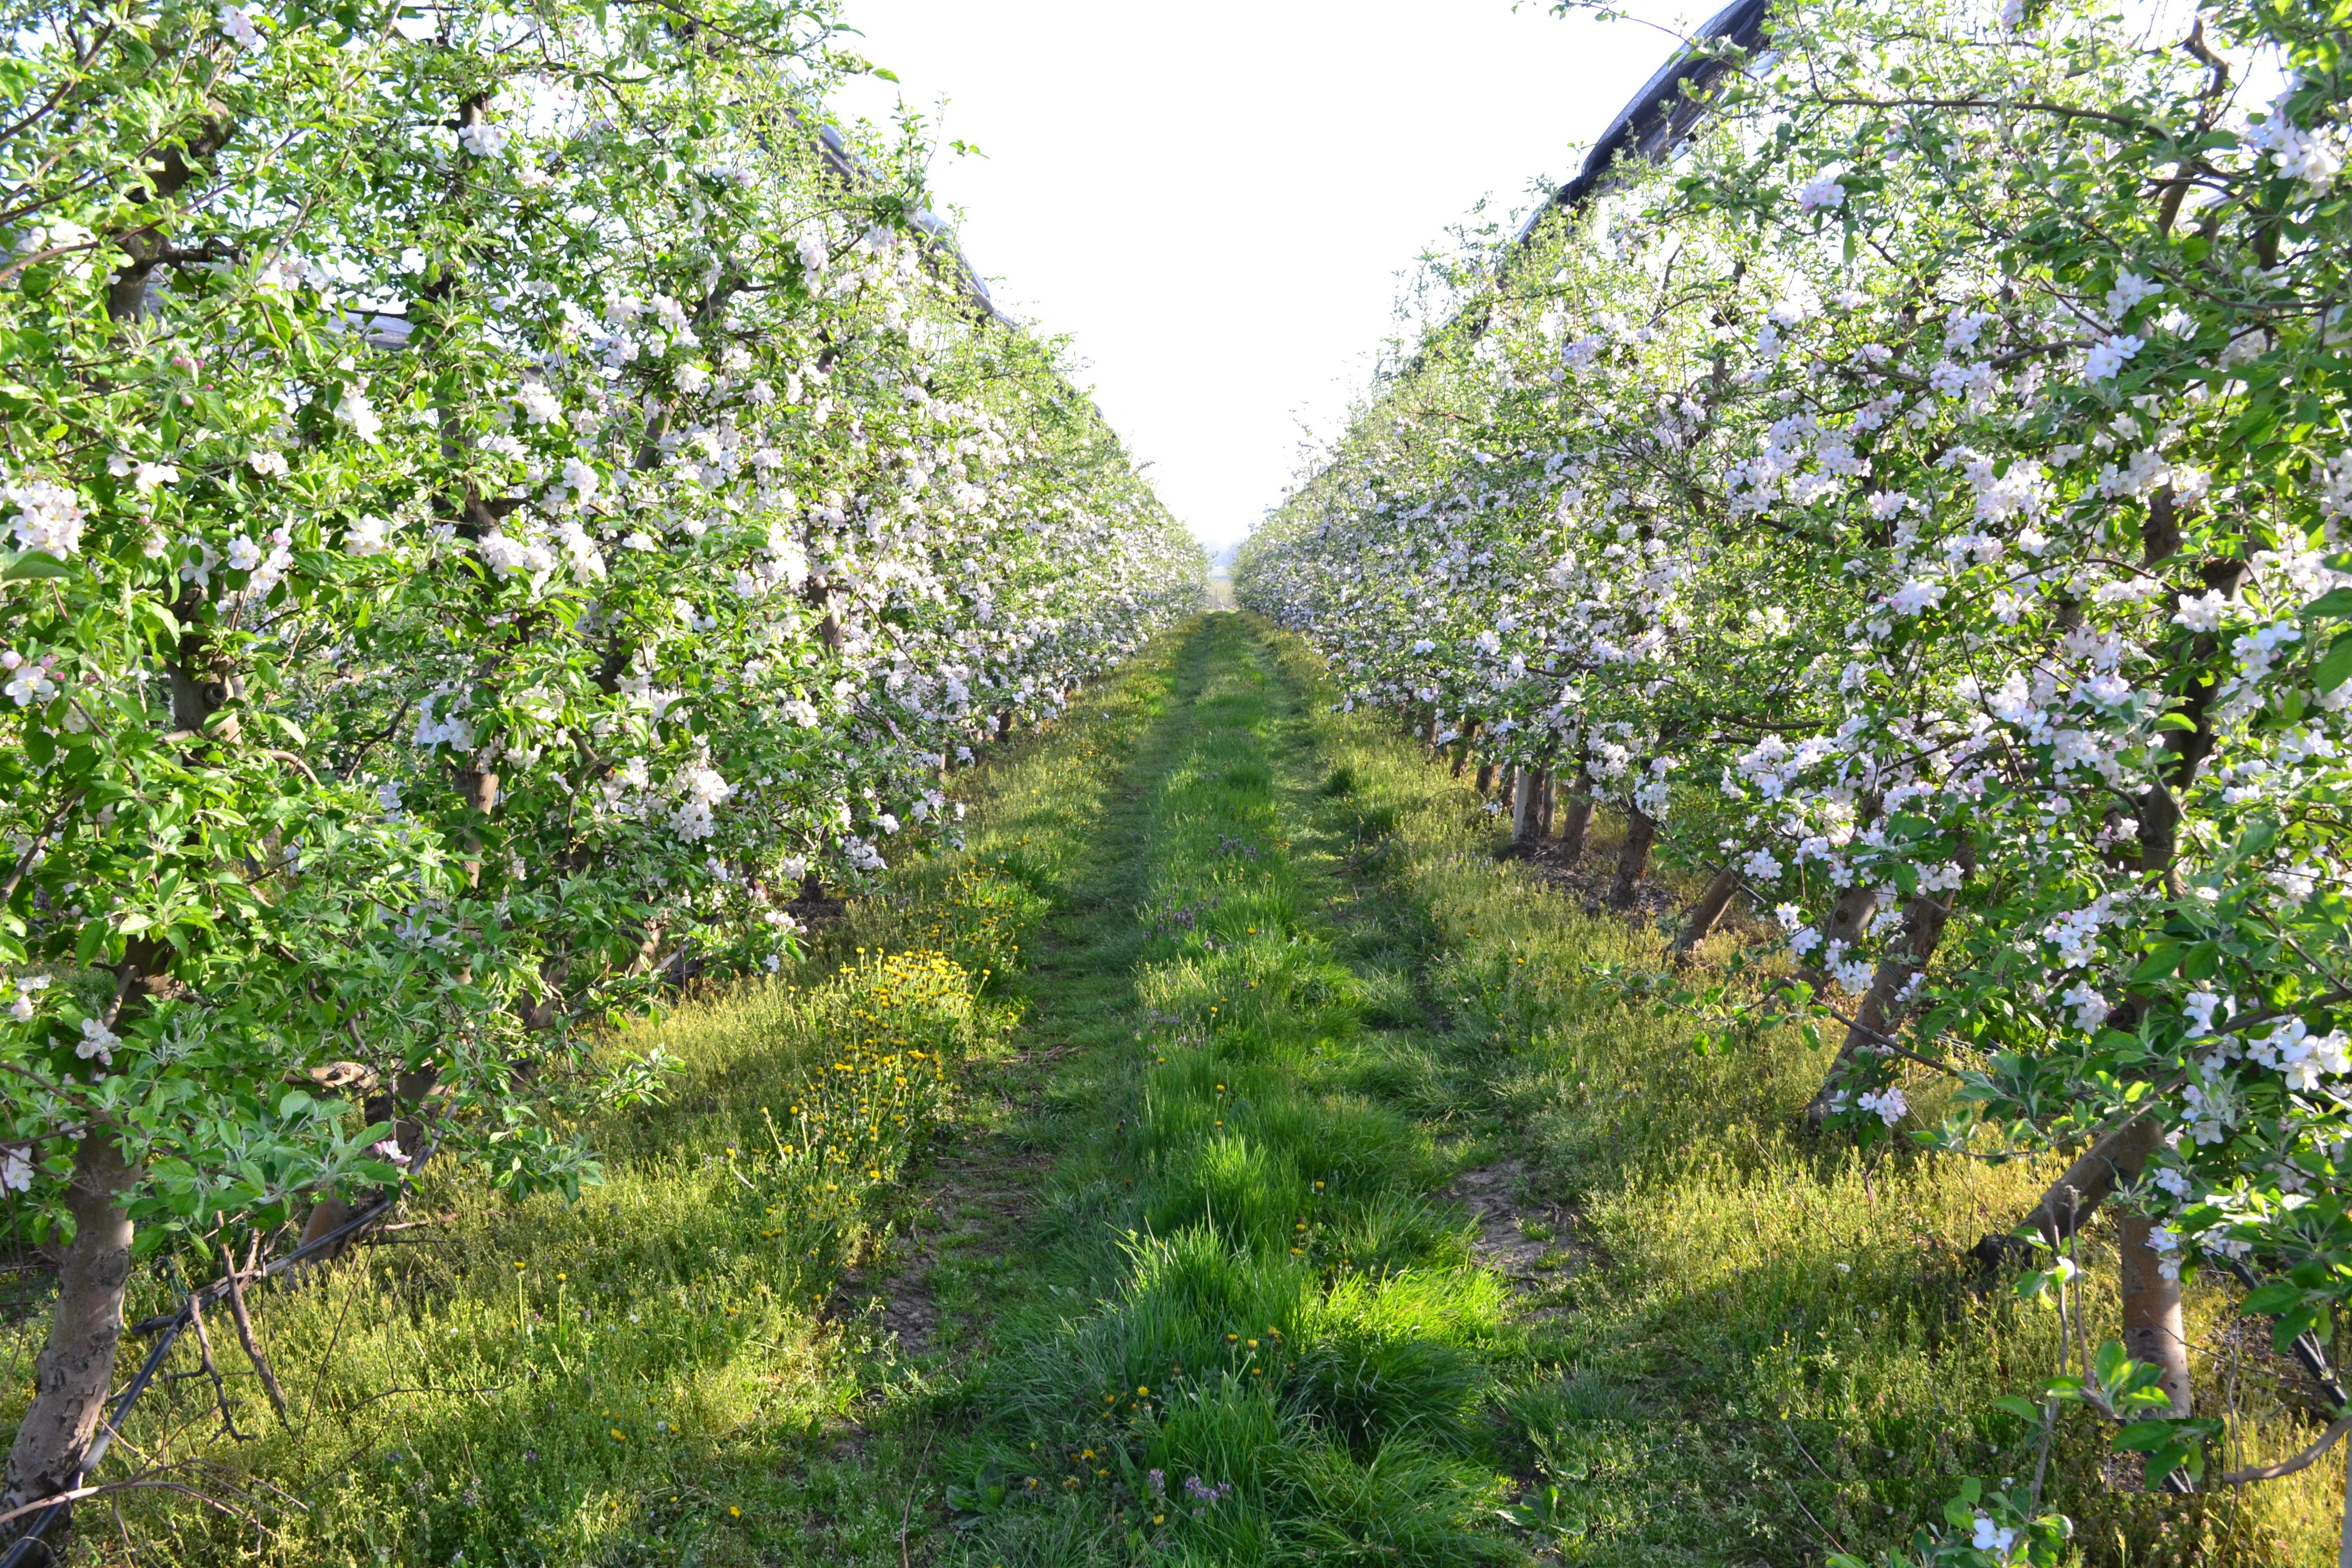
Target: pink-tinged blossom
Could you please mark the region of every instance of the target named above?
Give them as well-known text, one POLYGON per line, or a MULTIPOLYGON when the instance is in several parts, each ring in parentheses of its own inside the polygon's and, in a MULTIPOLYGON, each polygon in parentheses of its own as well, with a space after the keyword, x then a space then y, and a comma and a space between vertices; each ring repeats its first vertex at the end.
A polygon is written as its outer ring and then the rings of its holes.
POLYGON ((1915 579, 1908 582, 1887 598, 1886 603, 1895 613, 1905 616, 1915 615, 1927 608, 1940 604, 1947 591, 1945 584, 1924 579, 1915 579))
POLYGON ((479 158, 495 159, 502 154, 509 139, 509 133, 502 127, 485 121, 464 126, 459 132, 459 142, 468 153, 479 158))
POLYGON ((2071 1010, 2074 1027, 2087 1033, 2100 1026, 2109 1011, 2109 1003, 2104 995, 2085 982, 2079 982, 2061 994, 2058 1000, 2062 1005, 2071 1010))
POLYGON ((1865 1091, 1858 1096, 1855 1102, 1860 1109, 1878 1115, 1885 1126, 1894 1127, 1907 1112, 1907 1100, 1899 1086, 1890 1085, 1879 1089, 1865 1091))
POLYGON ((51 661, 46 658, 37 661, 26 660, 12 649, 0 654, 0 669, 5 669, 9 678, 0 690, 20 708, 47 702, 56 696, 59 689, 53 677, 51 661))
POLYGON ((77 1057, 86 1060, 95 1060, 107 1067, 111 1065, 111 1048, 121 1043, 119 1037, 97 1018, 84 1018, 79 1025, 80 1038, 75 1047, 77 1057))
POLYGON ((2315 196, 2326 195, 2340 175, 2347 155, 2347 137, 2340 126, 2307 129, 2295 123, 2286 112, 2286 94, 2271 106, 2263 119, 2248 124, 2241 137, 2248 149, 2275 161, 2282 176, 2306 184, 2315 196))
POLYGON ((261 47, 263 38, 252 16, 244 9, 233 4, 226 4, 217 8, 216 20, 220 30, 244 49, 250 50, 261 47))
POLYGON ((1796 200, 1800 212, 1807 214, 1841 207, 1846 202, 1847 193, 1835 175, 1822 173, 1798 190, 1796 200))
POLYGON ((2116 282, 2105 298, 2110 320, 2118 322, 2139 303, 2162 292, 2164 286, 2126 269, 2119 274, 2116 282))

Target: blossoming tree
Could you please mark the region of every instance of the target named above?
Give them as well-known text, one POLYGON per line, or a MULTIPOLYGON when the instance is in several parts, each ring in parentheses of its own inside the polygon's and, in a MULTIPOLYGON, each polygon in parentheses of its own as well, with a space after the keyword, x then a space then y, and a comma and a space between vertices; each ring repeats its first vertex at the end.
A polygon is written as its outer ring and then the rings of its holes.
POLYGON ((1044 345, 997 317, 920 202, 919 146, 874 144, 859 158, 824 121, 825 85, 846 68, 822 9, 770 4, 370 6, 24 4, 11 5, 0 151, 0 511, 5 821, 0 1173, 19 1232, 61 1258, 58 1311, 7 1471, 7 1508, 70 1487, 106 1394, 134 1252, 218 1247, 226 1226, 270 1226, 327 1194, 383 1184, 433 1147, 484 1158, 507 1184, 576 1185, 594 1161, 562 1128, 581 1107, 635 1092, 653 1065, 593 1068, 579 1027, 693 966, 772 967, 793 950, 793 897, 812 876, 856 882, 919 825, 951 834, 943 773, 1018 722, 1041 718, 1198 599, 1202 563, 1044 345))
MULTIPOLYGON (((1241 597, 1320 641, 1352 700, 1394 704, 1505 761, 1556 756, 1657 828, 1673 852, 1745 885, 1786 929, 1810 995, 1844 1037, 1811 1116, 1877 1137, 1898 1126, 1977 1153, 2071 1149, 2082 1156, 2018 1230, 2059 1246, 2103 1203, 2118 1212, 2126 1334, 2074 1394, 2110 1411, 2156 1476, 2188 1485, 2218 1424, 2191 1412, 2178 1279, 2196 1268, 2240 1274, 2285 1342, 2328 1321, 2352 1276, 2345 1189, 2352 1100, 2345 759, 2352 690, 2352 564, 2336 532, 2352 503, 2343 299, 2352 208, 2336 184, 2349 133, 2338 24, 2310 9, 2219 1, 2145 37, 2095 7, 1835 5, 1776 13, 1769 55, 1722 79, 1707 117, 1671 164, 1623 162, 1604 189, 1491 261, 1467 310, 1432 331, 1242 560, 1241 597), (1959 1110, 1943 1127, 1916 1128, 1907 1094, 1931 1075, 1954 1084, 1959 1110)), ((2059 1550, 2013 1521, 1998 1552, 2059 1550)))

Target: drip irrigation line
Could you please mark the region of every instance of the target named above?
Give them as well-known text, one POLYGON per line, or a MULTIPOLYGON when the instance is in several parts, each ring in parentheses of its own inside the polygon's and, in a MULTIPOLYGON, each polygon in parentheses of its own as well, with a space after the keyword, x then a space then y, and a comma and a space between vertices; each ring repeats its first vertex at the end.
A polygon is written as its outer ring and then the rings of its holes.
MULTIPOLYGON (((2314 1333, 2306 1330, 2292 1342, 2288 1349, 2332 1405, 2335 1418, 2352 1414, 2352 1405, 2314 1333)), ((2252 1268, 2242 1259, 2231 1258, 2225 1266, 2250 1293, 2260 1286, 2252 1268)))
MULTIPOLYGON (((85 1494, 85 1483, 110 1449, 115 1434, 157 1374, 166 1355, 192 1321, 195 1310, 229 1294, 234 1274, 192 1293, 176 1310, 145 1319, 125 1329, 127 1336, 160 1335, 96 1434, 65 1491, 40 1511, 0 1555, 0 1568, 33 1568, 57 1562, 56 1552, 45 1537, 66 1519, 75 1499, 85 1494), (31 1553, 37 1546, 42 1554, 37 1561, 31 1553)), ((252 1279, 266 1279, 330 1250, 381 1221, 399 1205, 415 1173, 431 1157, 436 1141, 429 1141, 414 1165, 390 1192, 338 1227, 299 1246, 253 1273, 252 1279)))

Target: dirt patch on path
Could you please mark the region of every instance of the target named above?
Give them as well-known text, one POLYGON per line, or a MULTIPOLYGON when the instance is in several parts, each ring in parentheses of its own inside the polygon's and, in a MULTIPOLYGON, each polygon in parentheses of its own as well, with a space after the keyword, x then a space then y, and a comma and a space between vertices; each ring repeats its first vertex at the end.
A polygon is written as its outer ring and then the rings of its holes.
POLYGON ((974 1317, 943 1307, 934 1285, 933 1273, 945 1259, 970 1264, 1008 1254, 1025 1215, 1034 1205, 1037 1184, 1052 1163, 1049 1158, 991 1150, 989 1138, 980 1147, 937 1158, 926 1193, 884 1242, 845 1277, 824 1314, 835 1321, 864 1324, 881 1344, 892 1344, 902 1357, 924 1356, 941 1347, 942 1329, 953 1326, 950 1347, 960 1360, 975 1351, 974 1317))
MULTIPOLYGON (((1576 1216, 1570 1208, 1528 1197, 1526 1170, 1518 1161, 1508 1160, 1461 1172, 1439 1196, 1465 1209, 1476 1226, 1472 1242, 1473 1261, 1501 1275, 1522 1298, 1553 1291, 1564 1276, 1578 1267, 1571 1240, 1576 1216)), ((1532 1308, 1530 1317, 1555 1316, 1558 1308, 1532 1308)))

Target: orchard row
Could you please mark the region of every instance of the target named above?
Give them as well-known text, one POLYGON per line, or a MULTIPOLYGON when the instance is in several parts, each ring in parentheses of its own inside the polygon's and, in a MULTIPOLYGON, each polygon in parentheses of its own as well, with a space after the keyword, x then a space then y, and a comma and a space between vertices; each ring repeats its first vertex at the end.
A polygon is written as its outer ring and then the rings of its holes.
POLYGON ((0 822, 12 846, 0 867, 0 1180, 20 1242, 65 1246, 64 1299, 7 1479, 10 1506, 69 1485, 107 1385, 126 1254, 296 1215, 320 1192, 383 1184, 434 1148, 486 1158, 509 1184, 577 1184, 593 1164, 567 1129, 587 1109, 642 1090, 656 1066, 594 1056, 585 1026, 688 973, 772 970, 792 954, 810 899, 881 869, 908 837, 955 832, 944 781, 984 742, 1045 719, 1199 598, 1202 562, 1045 344, 1000 318, 922 201, 920 127, 854 146, 828 119, 826 91, 856 71, 825 10, 752 0, 700 9, 624 3, 318 8, 306 3, 90 6, 29 0, 7 11, 13 58, 0 82, 0 822))
POLYGON ((2238 1274, 2288 1342, 2352 1300, 2352 564, 2337 531, 2352 507, 2352 324, 2344 321, 2352 237, 2345 7, 2231 0, 2131 23, 2095 5, 1847 3, 1782 8, 1670 161, 1623 160, 1599 192, 1454 270, 1458 310, 1410 346, 1239 566, 1241 599, 1315 639, 1352 701, 1395 708, 1430 737, 1615 805, 1641 841, 1744 890, 1785 932, 1801 995, 1844 1039, 1812 1112, 1873 1139, 1901 1130, 1973 1156, 2088 1151, 2021 1231, 2061 1250, 2103 1202, 2118 1215, 2130 1357, 2074 1371, 2160 1475, 2195 1473, 2219 1424, 2190 1411, 2179 1277, 2200 1268, 2238 1274))

